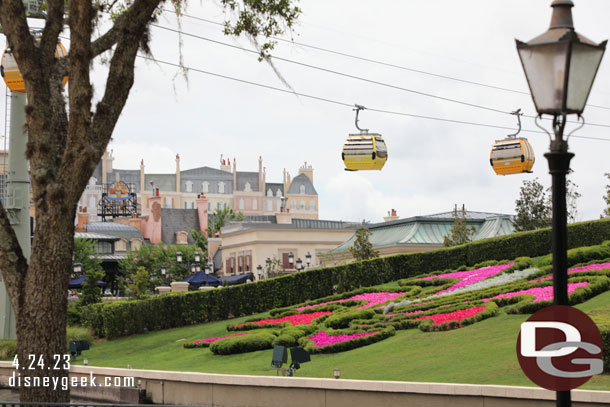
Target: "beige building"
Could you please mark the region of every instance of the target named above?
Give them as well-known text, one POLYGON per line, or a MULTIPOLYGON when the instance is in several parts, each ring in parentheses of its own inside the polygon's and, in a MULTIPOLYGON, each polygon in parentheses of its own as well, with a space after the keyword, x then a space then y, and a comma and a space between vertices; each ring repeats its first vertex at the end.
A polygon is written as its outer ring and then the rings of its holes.
POLYGON ((226 275, 237 274, 252 272, 257 275, 256 270, 260 264, 264 269, 267 259, 278 259, 286 271, 296 271, 296 263, 300 259, 304 268, 320 266, 320 254, 336 247, 353 235, 360 224, 337 221, 297 218, 293 218, 290 213, 279 213, 266 220, 239 222, 232 223, 222 229, 222 241, 219 253, 222 260, 222 273, 226 275), (289 263, 290 253, 293 253, 294 263, 289 263))

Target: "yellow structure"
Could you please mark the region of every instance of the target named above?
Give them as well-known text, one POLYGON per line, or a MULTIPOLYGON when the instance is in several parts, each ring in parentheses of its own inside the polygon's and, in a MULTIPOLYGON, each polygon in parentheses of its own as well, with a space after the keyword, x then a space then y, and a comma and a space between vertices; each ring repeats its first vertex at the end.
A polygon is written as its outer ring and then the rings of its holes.
POLYGON ((497 141, 493 145, 490 156, 490 164, 497 175, 505 175, 521 173, 530 173, 535 160, 533 148, 527 139, 523 138, 508 138, 503 140, 497 141))
MULTIPOLYGON (((25 84, 15 59, 9 47, 6 47, 0 60, 0 71, 7 86, 11 91, 16 92, 25 93, 25 84)), ((55 56, 59 58, 67 56, 67 49, 58 41, 55 56)), ((68 80, 67 75, 63 80, 63 86, 65 86, 68 80)))
POLYGON ((347 139, 343 147, 342 156, 346 169, 351 171, 362 170, 381 170, 385 164, 388 156, 387 147, 381 135, 377 133, 362 133, 358 134, 350 134, 347 139))

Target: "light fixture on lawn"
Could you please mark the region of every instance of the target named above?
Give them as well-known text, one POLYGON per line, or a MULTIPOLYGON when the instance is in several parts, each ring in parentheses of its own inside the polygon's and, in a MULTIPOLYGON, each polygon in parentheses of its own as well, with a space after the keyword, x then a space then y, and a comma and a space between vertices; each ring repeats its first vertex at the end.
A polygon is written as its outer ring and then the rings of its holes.
POLYGON ((333 375, 335 379, 339 379, 341 374, 341 370, 339 368, 335 368, 333 371, 333 375))

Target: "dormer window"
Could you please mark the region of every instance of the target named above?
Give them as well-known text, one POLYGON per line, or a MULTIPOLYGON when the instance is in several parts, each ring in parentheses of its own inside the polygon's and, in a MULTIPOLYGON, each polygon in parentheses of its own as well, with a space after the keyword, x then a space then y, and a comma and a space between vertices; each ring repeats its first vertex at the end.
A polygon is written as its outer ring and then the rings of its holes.
POLYGON ((201 185, 202 185, 202 192, 204 193, 208 193, 209 191, 209 183, 207 181, 203 181, 201 185))
POLYGON ((225 193, 225 183, 223 182, 219 182, 218 187, 218 193, 225 193))
POLYGON ((306 190, 305 185, 300 185, 300 194, 304 195, 306 192, 306 190))
POLYGON ((273 197, 273 193, 270 187, 267 192, 267 196, 269 197, 273 197))
POLYGON ((186 192, 192 192, 193 188, 193 182, 189 180, 185 182, 185 188, 186 192))
POLYGON ((251 186, 252 185, 248 182, 246 182, 244 189, 245 192, 250 192, 252 191, 251 186))
POLYGON ((280 189, 279 188, 276 192, 276 197, 282 197, 282 194, 280 189))
POLYGON ((181 231, 176 233, 176 244, 188 244, 188 236, 187 232, 183 231, 181 231))

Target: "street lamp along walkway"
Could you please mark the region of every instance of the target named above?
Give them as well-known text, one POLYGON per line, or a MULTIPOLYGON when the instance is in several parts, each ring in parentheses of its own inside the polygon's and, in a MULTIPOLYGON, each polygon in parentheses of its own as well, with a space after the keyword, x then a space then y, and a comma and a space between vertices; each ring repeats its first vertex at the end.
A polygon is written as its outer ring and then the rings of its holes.
MULTIPOLYGON (((567 225, 566 202, 566 177, 573 154, 568 151, 568 142, 563 136, 568 114, 576 114, 584 125, 582 114, 605 50, 607 41, 596 44, 574 30, 571 9, 574 5, 571 0, 555 0, 551 5, 553 9, 550 27, 547 31, 526 43, 516 40, 516 46, 539 118, 544 114, 552 116, 554 138, 548 133, 551 140, 549 152, 545 154, 549 164, 549 171, 552 177, 552 237, 554 305, 568 305, 567 280, 567 225)), ((556 406, 567 407, 571 405, 570 391, 558 391, 556 406)), ((540 128, 545 129, 536 122, 540 128)))

